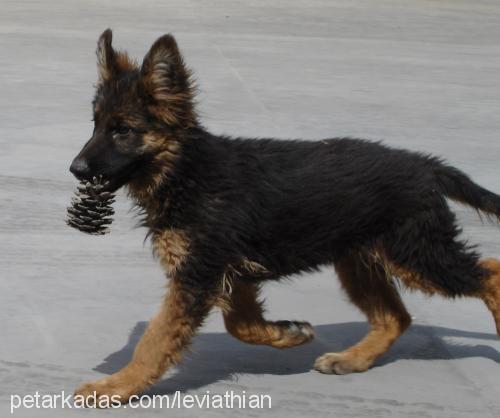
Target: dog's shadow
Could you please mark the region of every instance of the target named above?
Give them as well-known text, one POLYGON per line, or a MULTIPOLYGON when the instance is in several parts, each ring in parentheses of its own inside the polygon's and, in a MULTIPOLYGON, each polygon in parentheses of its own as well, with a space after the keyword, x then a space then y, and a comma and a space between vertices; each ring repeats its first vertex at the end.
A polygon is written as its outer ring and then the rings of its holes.
MULTIPOLYGON (((305 373, 309 372, 316 357, 328 351, 340 351, 353 344, 363 337, 369 328, 362 321, 315 326, 316 338, 311 344, 285 350, 279 350, 269 347, 244 344, 225 333, 201 333, 194 339, 190 354, 185 355, 185 361, 177 367, 176 372, 155 385, 147 394, 164 394, 195 389, 223 380, 231 379, 235 375, 242 373, 283 375, 305 373)), ((497 335, 477 332, 464 331, 450 328, 419 325, 413 325, 394 345, 390 350, 375 363, 375 367, 391 363, 403 359, 445 359, 479 357, 487 358, 500 364, 500 353, 490 346, 481 344, 468 345, 449 342, 443 337, 455 337, 497 341, 497 335)), ((126 365, 131 358, 135 345, 146 328, 147 322, 138 322, 130 334, 127 344, 120 350, 111 354, 93 370, 108 374, 112 374, 126 365)))

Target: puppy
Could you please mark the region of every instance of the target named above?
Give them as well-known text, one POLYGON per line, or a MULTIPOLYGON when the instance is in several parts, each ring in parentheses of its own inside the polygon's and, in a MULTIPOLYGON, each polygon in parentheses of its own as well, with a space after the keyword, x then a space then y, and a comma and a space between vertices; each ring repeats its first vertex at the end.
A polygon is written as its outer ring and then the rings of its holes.
POLYGON ((154 43, 140 66, 112 47, 112 32, 107 29, 98 40, 97 57, 99 79, 93 104, 95 127, 91 138, 71 164, 71 172, 80 180, 100 175, 110 182, 110 191, 125 186, 133 200, 144 210, 144 223, 151 237, 153 250, 169 278, 169 290, 157 315, 151 320, 128 365, 108 378, 82 385, 75 393, 83 396, 116 397, 122 402, 148 388, 176 363, 213 306, 221 306, 228 333, 245 342, 287 349, 311 341, 314 332, 309 322, 265 320, 258 294, 262 282, 313 270, 331 263, 351 301, 365 313, 372 328, 360 342, 342 352, 323 354, 313 365, 319 372, 341 374, 366 371, 408 327, 411 321, 394 284, 396 279, 405 287, 451 298, 464 296, 481 298, 492 313, 500 333, 500 262, 495 259, 483 259, 458 237, 459 231, 454 214, 448 208, 447 197, 496 218, 500 215, 500 197, 478 185, 459 170, 434 157, 359 139, 337 138, 318 141, 231 138, 209 134, 199 122, 194 105, 195 88, 173 37, 165 34, 154 43))

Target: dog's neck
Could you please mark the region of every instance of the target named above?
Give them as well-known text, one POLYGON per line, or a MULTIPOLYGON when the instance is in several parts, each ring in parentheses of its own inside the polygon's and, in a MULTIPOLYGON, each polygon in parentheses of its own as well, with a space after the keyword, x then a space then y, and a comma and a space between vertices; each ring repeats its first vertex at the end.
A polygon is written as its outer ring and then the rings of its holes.
POLYGON ((199 206, 200 201, 207 192, 205 188, 207 174, 212 174, 222 166, 214 156, 213 145, 217 142, 215 137, 200 127, 186 130, 176 136, 180 144, 175 149, 175 155, 172 154, 172 147, 167 151, 158 153, 158 157, 148 166, 147 170, 128 184, 129 194, 144 214, 144 223, 151 231, 160 230, 170 227, 183 227, 193 219, 192 209, 199 206))
POLYGON ((144 216, 144 223, 150 230, 163 229, 170 220, 171 204, 173 200, 177 204, 181 203, 184 186, 182 183, 188 180, 185 175, 179 173, 182 162, 183 154, 183 148, 182 144, 185 138, 178 137, 178 141, 170 139, 156 155, 152 161, 147 164, 147 168, 128 183, 127 187, 129 195, 141 210, 144 216))
POLYGON ((156 172, 148 178, 142 177, 132 180, 127 186, 129 196, 133 199, 135 204, 145 211, 148 216, 154 216, 159 209, 159 204, 157 196, 159 191, 165 182, 164 175, 160 172, 156 172))
POLYGON ((127 185, 128 193, 144 217, 143 224, 150 229, 157 229, 161 220, 165 218, 165 214, 168 209, 170 197, 165 193, 172 181, 172 170, 161 167, 153 167, 148 174, 136 178, 127 185))

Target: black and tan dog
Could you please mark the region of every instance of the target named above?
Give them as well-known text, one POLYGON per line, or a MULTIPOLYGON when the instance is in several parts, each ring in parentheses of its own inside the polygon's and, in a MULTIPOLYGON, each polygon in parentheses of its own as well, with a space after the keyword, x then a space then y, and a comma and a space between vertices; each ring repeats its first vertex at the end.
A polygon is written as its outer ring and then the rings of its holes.
POLYGON ((95 128, 91 139, 72 163, 71 170, 79 180, 99 175, 110 181, 113 191, 126 185, 131 196, 144 211, 144 222, 152 238, 153 249, 169 278, 169 291, 157 315, 151 321, 129 364, 111 377, 85 384, 75 392, 80 395, 119 396, 123 402, 153 384, 176 362, 213 306, 221 306, 227 330, 242 341, 282 348, 297 346, 313 339, 313 330, 307 322, 284 321, 272 322, 264 319, 259 294, 260 283, 301 272, 308 272, 326 264, 333 264, 348 296, 367 316, 372 328, 365 339, 343 352, 323 354, 313 365, 320 372, 342 374, 367 370, 410 324, 410 318, 394 285, 395 280, 410 288, 447 297, 471 296, 482 299, 492 312, 500 333, 500 262, 494 259, 480 260, 478 254, 457 238, 460 231, 445 198, 450 198, 497 218, 500 214, 500 197, 472 182, 465 174, 436 158, 357 139, 336 138, 316 142, 263 139, 235 139, 212 135, 199 124, 194 107, 194 87, 172 35, 161 36, 154 44, 140 66, 111 47, 112 34, 109 29, 100 36, 97 49, 99 80, 94 102, 95 128))

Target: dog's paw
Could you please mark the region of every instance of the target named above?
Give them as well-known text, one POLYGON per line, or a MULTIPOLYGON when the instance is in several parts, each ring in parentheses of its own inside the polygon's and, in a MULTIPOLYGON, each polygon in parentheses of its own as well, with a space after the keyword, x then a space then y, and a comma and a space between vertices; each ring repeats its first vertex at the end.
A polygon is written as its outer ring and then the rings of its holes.
POLYGON ((128 402, 129 398, 136 392, 134 386, 111 376, 110 377, 100 380, 85 383, 78 388, 74 393, 74 402, 86 407, 103 408, 117 407, 121 404, 128 402))
POLYGON ((292 321, 277 321, 273 324, 279 328, 279 338, 278 338, 272 342, 272 346, 278 348, 288 348, 304 344, 310 342, 315 336, 314 330, 310 323, 306 322, 292 321))
POLYGON ((337 374, 341 375, 356 372, 362 372, 367 370, 372 363, 361 357, 348 352, 342 352, 340 353, 327 353, 317 358, 314 364, 314 369, 322 373, 329 374, 337 374))

